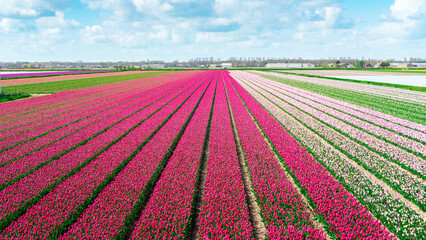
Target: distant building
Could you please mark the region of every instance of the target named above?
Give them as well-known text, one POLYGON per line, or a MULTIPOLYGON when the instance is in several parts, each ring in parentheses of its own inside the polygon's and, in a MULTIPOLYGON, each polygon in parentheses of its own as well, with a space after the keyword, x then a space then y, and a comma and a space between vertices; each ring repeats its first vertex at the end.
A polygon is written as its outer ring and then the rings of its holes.
POLYGON ((165 65, 163 64, 150 64, 150 67, 153 68, 165 68, 165 65))
POLYGON ((426 68, 426 63, 412 63, 413 67, 426 68))
POLYGON ((232 68, 232 63, 222 63, 221 66, 222 68, 227 69, 232 68))
POLYGON ((313 64, 305 63, 267 63, 265 67, 268 68, 314 68, 315 66, 313 64))
POLYGON ((409 63, 390 63, 390 67, 397 68, 407 68, 409 63))

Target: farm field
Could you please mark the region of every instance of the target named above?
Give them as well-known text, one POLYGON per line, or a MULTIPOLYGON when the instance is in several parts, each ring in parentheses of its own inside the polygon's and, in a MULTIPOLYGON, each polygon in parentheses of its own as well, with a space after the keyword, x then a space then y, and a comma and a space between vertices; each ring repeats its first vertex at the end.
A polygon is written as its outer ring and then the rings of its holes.
POLYGON ((416 91, 426 92, 426 75, 424 71, 420 70, 412 70, 402 71, 386 69, 371 70, 373 69, 355 70, 348 69, 346 70, 285 70, 277 71, 282 73, 306 77, 311 77, 317 79, 327 79, 336 80, 342 82, 353 82, 381 86, 386 86, 388 87, 406 89, 416 91))
POLYGON ((270 72, 253 72, 263 77, 289 85, 300 88, 323 95, 384 113, 400 118, 405 119, 425 125, 426 121, 424 117, 426 113, 426 96, 425 92, 412 91, 403 89, 365 84, 309 77, 299 76, 270 72))
POLYGON ((326 79, 314 80, 310 78, 271 72, 218 70, 214 71, 190 71, 167 73, 148 73, 135 79, 133 75, 105 77, 90 83, 82 79, 51 83, 20 85, 34 91, 56 93, 51 95, 0 104, 0 239, 306 239, 426 239, 426 93, 346 82, 337 86, 326 79))
POLYGON ((115 73, 102 73, 96 74, 74 75, 40 78, 20 79, 2 80, 2 93, 13 93, 20 92, 34 94, 49 94, 64 91, 72 90, 101 85, 132 80, 149 77, 163 75, 171 72, 117 72, 115 73))
POLYGON ((20 72, 4 72, 0 71, 0 73, 3 79, 7 79, 26 78, 48 76, 72 75, 83 74, 89 74, 103 72, 101 71, 40 71, 20 72))

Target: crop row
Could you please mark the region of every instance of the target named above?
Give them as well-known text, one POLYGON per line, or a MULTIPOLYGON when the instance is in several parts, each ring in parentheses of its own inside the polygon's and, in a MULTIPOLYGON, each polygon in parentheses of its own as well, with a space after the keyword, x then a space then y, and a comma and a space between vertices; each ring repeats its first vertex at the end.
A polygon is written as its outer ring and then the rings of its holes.
MULTIPOLYGON (((62 239, 73 238, 80 238, 86 236, 90 236, 94 238, 113 238, 124 226, 128 218, 131 223, 132 215, 137 213, 143 201, 149 196, 149 192, 167 162, 169 156, 180 137, 180 132, 184 130, 187 123, 210 82, 210 79, 206 79, 201 85, 197 84, 197 88, 181 96, 186 98, 184 102, 176 101, 172 104, 181 104, 176 109, 167 119, 163 120, 161 115, 166 115, 170 112, 160 112, 152 118, 146 121, 146 125, 141 129, 134 129, 135 134, 144 136, 143 131, 152 131, 149 129, 157 129, 157 132, 151 138, 147 138, 142 144, 134 144, 140 146, 135 150, 131 156, 128 164, 115 176, 113 180, 94 200, 64 235, 62 239)), ((124 229, 122 233, 127 233, 124 229)))
MULTIPOLYGON (((425 236, 425 222, 420 215, 410 208, 406 206, 403 201, 394 197, 378 183, 374 181, 367 175, 354 165, 342 154, 326 142, 313 131, 284 111, 267 98, 248 85, 240 78, 236 75, 234 75, 242 86, 276 119, 280 122, 282 127, 291 133, 316 159, 323 166, 332 174, 335 179, 342 183, 344 187, 352 193, 362 203, 367 206, 374 215, 390 230, 400 238, 421 238, 425 236)), ((342 204, 336 202, 337 207, 342 204)))
POLYGON ((332 98, 347 102, 367 108, 403 119, 415 122, 418 127, 422 125, 426 122, 422 116, 424 111, 410 103, 402 102, 404 101, 394 100, 369 94, 361 93, 353 91, 340 89, 330 86, 326 86, 313 83, 295 80, 285 79, 285 76, 282 75, 278 77, 264 76, 266 77, 295 87, 300 88, 332 98))
MULTIPOLYGON (((255 79, 257 83, 271 87, 290 97, 316 108, 332 116, 336 117, 349 123, 354 126, 367 131, 387 140, 414 151, 426 150, 423 146, 426 141, 426 134, 412 129, 388 122, 383 120, 351 109, 341 105, 335 104, 325 99, 318 98, 318 96, 313 96, 310 92, 301 90, 284 84, 264 79, 264 78, 259 77, 255 79), (403 136, 411 137, 411 139, 404 138, 403 136), (410 139, 417 140, 417 142, 414 141, 410 139)), ((424 155, 426 155, 426 153, 420 152, 424 155)))
POLYGON ((401 100, 405 102, 418 103, 425 102, 426 96, 423 92, 419 91, 415 91, 393 87, 372 85, 362 83, 338 80, 333 79, 329 79, 321 77, 311 78, 313 77, 297 76, 292 74, 286 76, 289 78, 301 81, 314 82, 321 85, 334 87, 345 90, 349 90, 367 94, 370 94, 374 96, 379 96, 383 97, 397 100, 401 100))
MULTIPOLYGON (((265 90, 253 84, 253 87, 290 114, 308 126, 333 145, 346 154, 352 159, 360 164, 379 178, 382 179, 403 195, 418 205, 421 209, 425 210, 426 196, 426 187, 422 180, 418 179, 406 170, 382 157, 360 144, 362 140, 370 145, 377 144, 380 140, 370 136, 371 141, 364 135, 362 139, 355 135, 355 137, 361 140, 357 142, 353 141, 344 131, 350 129, 346 124, 337 128, 333 127, 337 125, 333 119, 326 115, 322 118, 315 114, 310 107, 305 105, 299 108, 293 100, 284 96, 279 92, 272 89, 265 90), (338 131, 340 129, 343 131, 338 131)), ((414 171, 418 171, 424 169, 424 161, 413 156, 396 158, 394 161, 400 163, 404 163, 404 166, 410 169, 407 165, 413 166, 414 171)), ((424 172, 420 172, 418 176, 423 176, 424 172)))
MULTIPOLYGON (((37 142, 49 143, 61 138, 61 136, 67 135, 67 129, 79 129, 84 126, 87 126, 94 119, 98 119, 109 113, 113 113, 115 110, 134 105, 150 97, 157 91, 163 91, 167 88, 179 84, 179 80, 164 86, 140 92, 134 96, 133 92, 128 93, 128 97, 106 100, 103 108, 95 109, 91 111, 86 111, 78 114, 82 118, 75 121, 74 124, 68 124, 64 126, 60 126, 56 129, 42 133, 36 137, 30 138, 35 134, 30 135, 22 134, 23 140, 26 136, 29 138, 23 141, 21 145, 17 145, 13 148, 6 152, 3 151, 1 158, 11 160, 21 155, 21 156, 36 149, 40 146, 37 142)), ((38 131, 32 130, 32 131, 38 132, 38 131)), ((4 162, 0 163, 4 165, 4 162)))
MULTIPOLYGON (((360 204, 353 195, 346 190, 326 169, 307 153, 305 149, 295 139, 255 100, 247 93, 242 90, 239 90, 241 97, 249 109, 254 109, 259 110, 251 112, 270 141, 275 150, 279 155, 284 164, 300 185, 306 191, 307 196, 316 207, 315 211, 324 217, 324 221, 331 231, 332 234, 340 238, 348 237, 355 238, 370 237, 374 236, 380 239, 387 239, 389 234, 380 223, 374 220, 367 208, 360 204)), ((236 86, 237 90, 242 87, 236 86)))
POLYGON ((155 239, 163 236, 170 238, 174 237, 191 238, 192 226, 195 220, 194 214, 195 202, 198 198, 198 193, 197 189, 199 182, 204 154, 205 154, 204 147, 207 143, 207 135, 209 120, 211 117, 213 104, 218 78, 216 74, 213 78, 211 83, 181 138, 157 184, 145 208, 135 226, 132 237, 133 238, 155 239))
MULTIPOLYGON (((16 161, 0 169, 1 177, 0 187, 12 179, 21 178, 26 175, 26 172, 39 168, 47 164, 88 141, 95 136, 99 135, 119 122, 135 114, 144 108, 166 96, 179 88, 179 86, 172 86, 157 89, 146 95, 146 99, 138 100, 134 103, 130 102, 121 106, 117 109, 112 109, 108 111, 81 123, 86 124, 88 120, 93 120, 95 124, 89 125, 81 129, 76 125, 61 129, 58 133, 65 134, 72 133, 56 141, 54 136, 48 135, 42 138, 39 138, 32 142, 28 143, 31 147, 40 141, 40 145, 47 144, 48 146, 39 149, 28 154, 23 155, 23 158, 16 161)), ((17 147, 8 152, 2 153, 2 159, 4 155, 6 159, 13 159, 13 157, 24 152, 22 148, 17 147)))
POLYGON ((208 150, 209 154, 207 160, 206 177, 202 195, 202 204, 199 215, 199 228, 198 233, 201 239, 237 238, 246 239, 253 237, 253 227, 249 219, 249 212, 241 173, 232 128, 223 79, 223 74, 219 79, 217 87, 211 126, 211 136, 208 150))
MULTIPOLYGON (((261 215, 266 226, 268 239, 300 239, 304 238, 315 239, 325 239, 325 236, 321 229, 316 229, 311 221, 312 217, 301 197, 292 185, 285 172, 279 165, 261 132, 257 127, 235 90, 227 77, 227 91, 236 126, 244 154, 244 158, 248 167, 252 185, 255 195, 261 211, 261 215)), ((251 111, 259 111, 259 108, 252 108, 251 111)))
POLYGON ((67 111, 78 103, 85 104, 85 98, 95 98, 102 95, 107 96, 112 93, 117 92, 127 93, 126 92, 138 89, 148 89, 168 82, 172 82, 181 79, 187 78, 201 73, 193 72, 187 72, 185 73, 177 73, 138 80, 105 85, 101 86, 57 93, 52 95, 28 99, 18 102, 3 103, 7 104, 7 108, 0 108, 2 114, 0 122, 5 122, 12 123, 18 120, 23 121, 27 119, 34 121, 34 119, 45 119, 54 115, 50 112, 60 109, 67 111))
POLYGON ((270 84, 279 87, 280 89, 288 91, 303 97, 319 103, 347 114, 354 117, 358 118, 375 125, 395 132, 402 135, 425 142, 426 140, 426 130, 423 125, 416 124, 408 121, 377 112, 344 102, 298 88, 289 85, 285 85, 279 82, 269 81, 270 84))
POLYGON ((101 97, 95 100, 97 103, 82 107, 81 105, 78 109, 70 109, 67 113, 63 113, 55 117, 53 115, 48 122, 49 123, 43 124, 41 120, 35 123, 40 123, 41 127, 33 128, 33 124, 22 125, 19 129, 15 128, 6 132, 1 133, 3 134, 12 134, 13 138, 7 138, 0 141, 0 150, 4 151, 12 148, 21 144, 29 142, 33 140, 62 129, 62 128, 79 122, 87 118, 106 110, 113 106, 118 104, 122 104, 126 102, 126 97, 130 97, 130 99, 139 96, 134 96, 124 93, 122 97, 112 94, 112 98, 108 98, 104 99, 101 97))
POLYGON ((107 130, 85 142, 85 144, 69 152, 28 176, 22 179, 5 189, 0 194, 0 198, 2 210, 1 220, 1 228, 7 226, 10 222, 26 212, 29 207, 36 203, 46 195, 53 189, 71 177, 86 166, 103 167, 111 166, 109 164, 96 166, 96 161, 92 161, 108 151, 110 152, 116 148, 109 149, 113 146, 121 146, 114 144, 120 141, 137 127, 142 125, 145 121, 158 112, 165 106, 169 106, 171 101, 181 95, 189 87, 188 84, 193 85, 193 79, 187 81, 187 86, 183 85, 181 90, 175 91, 158 101, 146 107, 142 106, 142 110, 120 121, 107 130))

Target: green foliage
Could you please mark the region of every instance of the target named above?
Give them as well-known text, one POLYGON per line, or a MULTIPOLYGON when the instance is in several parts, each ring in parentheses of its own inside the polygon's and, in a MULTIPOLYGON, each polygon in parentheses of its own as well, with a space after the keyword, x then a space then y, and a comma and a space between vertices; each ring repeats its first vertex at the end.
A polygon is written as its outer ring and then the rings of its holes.
POLYGON ((327 62, 323 62, 321 65, 322 68, 329 68, 329 63, 327 62))
POLYGON ((385 68, 385 67, 389 67, 390 65, 390 63, 388 62, 381 62, 380 65, 380 67, 385 68))
MULTIPOLYGON (((0 96, 0 102, 5 102, 14 100, 24 98, 30 97, 31 96, 27 93, 8 93, 10 94, 5 93, 1 93, 0 96)), ((4 91, 4 87, 3 86, 2 91, 4 91)))
POLYGON ((358 62, 357 63, 356 61, 354 66, 357 68, 364 68, 365 63, 366 62, 362 60, 358 62))

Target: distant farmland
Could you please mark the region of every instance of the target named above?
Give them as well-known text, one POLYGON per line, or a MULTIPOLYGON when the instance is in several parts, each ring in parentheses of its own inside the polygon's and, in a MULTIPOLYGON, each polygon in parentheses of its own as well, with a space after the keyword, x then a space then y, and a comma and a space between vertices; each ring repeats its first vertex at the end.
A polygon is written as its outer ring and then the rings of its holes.
POLYGON ((31 93, 55 93, 50 95, 0 103, 0 230, 2 239, 302 239, 426 239, 426 92, 262 71, 219 71, 152 72, 139 75, 109 76, 87 79, 58 81, 17 86, 31 93))

